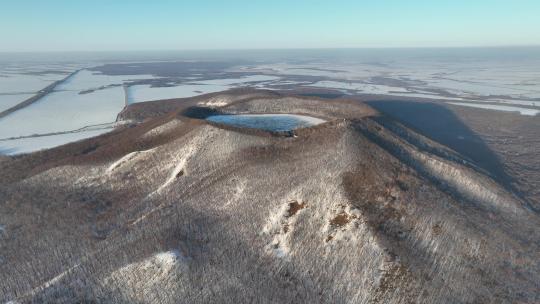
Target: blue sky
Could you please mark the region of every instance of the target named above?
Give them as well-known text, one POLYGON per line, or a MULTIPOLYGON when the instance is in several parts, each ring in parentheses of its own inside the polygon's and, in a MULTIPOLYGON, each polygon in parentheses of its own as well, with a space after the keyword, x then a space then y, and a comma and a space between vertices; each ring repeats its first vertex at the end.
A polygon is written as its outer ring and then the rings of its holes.
POLYGON ((216 49, 390 47, 540 45, 540 0, 430 0, 313 1, 301 0, 226 0, 220 1, 204 0, 190 1, 108 0, 3 0, 0 7, 0 51, 74 51, 216 49))

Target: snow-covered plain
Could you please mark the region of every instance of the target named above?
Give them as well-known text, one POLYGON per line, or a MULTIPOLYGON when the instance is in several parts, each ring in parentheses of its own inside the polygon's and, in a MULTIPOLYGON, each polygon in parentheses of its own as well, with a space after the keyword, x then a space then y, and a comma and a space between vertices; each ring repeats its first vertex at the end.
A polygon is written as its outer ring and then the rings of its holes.
POLYGON ((340 89, 348 91, 350 90, 365 94, 379 94, 402 93, 406 93, 411 92, 404 88, 384 85, 371 84, 365 83, 356 83, 350 82, 350 83, 335 81, 320 81, 309 85, 309 86, 340 89))
MULTIPOLYGON (((524 115, 535 115, 540 109, 540 58, 534 54, 523 60, 519 50, 501 57, 486 51, 489 56, 485 56, 484 52, 464 51, 441 54, 434 52, 401 50, 397 52, 384 51, 349 53, 326 54, 322 57, 295 54, 296 58, 281 56, 272 59, 266 56, 249 63, 206 74, 204 70, 195 69, 189 74, 182 73, 182 77, 161 78, 151 73, 135 75, 106 75, 85 68, 102 65, 104 61, 72 60, 45 61, 27 60, 9 62, 0 57, 0 112, 27 99, 54 82, 62 79, 74 71, 81 70, 56 87, 54 91, 35 103, 0 119, 0 140, 16 137, 72 131, 92 125, 114 122, 125 103, 123 85, 127 85, 127 98, 130 103, 164 99, 188 97, 240 87, 249 87, 269 89, 291 89, 302 87, 334 89, 347 94, 370 94, 435 99, 486 109, 518 112, 524 115), (227 73, 242 73, 242 77, 227 77, 227 73), (520 106, 536 108, 531 110, 520 106)), ((65 143, 59 139, 72 140, 73 132, 68 136, 57 135, 55 143, 65 143)), ((130 66, 137 66, 140 61, 118 61, 130 66)), ((31 140, 27 138, 12 141, 13 145, 31 140)))
POLYGON ((4 73, 0 79, 0 93, 16 93, 20 94, 35 93, 40 90, 46 87, 56 81, 65 78, 68 74, 56 74, 34 75, 4 73))
POLYGON ((221 91, 229 89, 231 87, 229 86, 222 85, 187 84, 183 85, 168 87, 152 87, 149 85, 140 85, 130 86, 128 90, 129 102, 133 103, 157 100, 177 98, 184 98, 209 93, 221 91))
POLYGON ((105 86, 116 85, 118 86, 131 81, 149 79, 153 79, 157 77, 150 75, 124 75, 116 76, 105 75, 100 73, 94 72, 85 69, 78 72, 74 75, 65 81, 61 84, 57 86, 55 90, 60 91, 75 91, 79 92, 87 90, 98 89, 105 86))
POLYGON ((232 78, 214 79, 193 81, 175 86, 165 87, 153 87, 149 85, 138 85, 130 86, 128 90, 128 99, 130 103, 158 100, 163 99, 182 98, 191 97, 204 94, 222 91, 236 87, 245 86, 249 84, 258 84, 266 82, 279 80, 280 78, 275 76, 261 75, 249 75, 249 76, 238 78, 232 78))
POLYGON ((449 104, 470 107, 493 110, 511 112, 518 112, 522 115, 530 116, 534 116, 540 113, 540 110, 509 106, 501 105, 482 104, 466 103, 453 102, 449 102, 449 104))
POLYGON ((34 152, 39 150, 51 148, 72 142, 100 135, 113 130, 110 128, 105 128, 103 129, 93 130, 70 133, 46 136, 30 137, 7 140, 0 140, 0 154, 11 155, 34 152))
MULTIPOLYGON (((156 78, 151 75, 132 75, 110 76, 93 72, 83 69, 68 78, 51 92, 36 102, 5 117, 0 120, 0 154, 14 154, 25 153, 56 146, 101 134, 110 131, 113 127, 92 129, 85 127, 115 122, 117 115, 125 106, 123 84, 135 80, 156 78), (90 92, 80 93, 89 90, 95 90, 90 92)), ((2 77, 0 77, 0 111, 5 110, 29 98, 55 81, 63 79, 75 68, 71 66, 44 65, 40 69, 65 69, 67 73, 40 74, 39 66, 31 67, 23 66, 19 69, 13 66, 2 69, 2 77), (34 71, 38 74, 27 74, 34 71), (19 92, 28 92, 23 95, 19 92)))
POLYGON ((241 85, 249 83, 258 82, 262 82, 275 81, 280 79, 280 77, 265 75, 251 75, 239 78, 235 78, 213 79, 196 81, 190 82, 194 84, 213 85, 241 85))
POLYGON ((124 93, 122 87, 115 87, 97 91, 87 94, 79 94, 73 91, 59 91, 51 93, 35 103, 0 119, 0 139, 15 137, 70 131, 82 128, 86 126, 114 122, 118 113, 124 108, 124 93))
POLYGON ((248 71, 252 73, 260 72, 284 77, 299 76, 319 77, 325 79, 306 84, 311 87, 332 88, 345 92, 350 91, 368 94, 379 94, 400 96, 400 92, 413 94, 404 96, 446 99, 450 98, 459 99, 483 100, 491 102, 503 99, 508 104, 530 103, 540 97, 540 59, 535 57, 526 61, 516 54, 502 58, 485 58, 469 52, 457 58, 440 56, 434 53, 423 57, 417 54, 406 57, 396 53, 389 56, 372 53, 362 57, 322 60, 315 60, 311 62, 295 63, 289 62, 267 63, 256 66, 239 67, 234 71, 248 71))
POLYGON ((4 111, 16 105, 33 96, 35 94, 8 94, 4 95, 0 94, 0 112, 4 111))
MULTIPOLYGON (((158 78, 152 75, 127 75, 111 76, 88 70, 82 69, 57 86, 53 91, 33 104, 0 119, 0 153, 5 154, 24 153, 55 146, 107 132, 103 130, 84 130, 79 132, 51 135, 54 133, 69 132, 90 126, 114 122, 117 115, 125 105, 125 93, 122 86, 138 80, 150 80, 158 78)), ((153 87, 149 85, 130 85, 128 91, 128 102, 139 102, 173 98, 190 97, 202 94, 226 90, 234 87, 271 81, 279 80, 279 77, 263 75, 250 75, 245 77, 202 80, 193 80, 188 83, 167 87, 153 87)), ((37 92, 55 81, 65 78, 68 74, 56 74, 35 76, 14 74, 28 71, 24 69, 12 68, 3 74, 11 75, 0 78, 0 106, 0 111, 7 109, 34 95, 33 93, 21 94, 20 92, 37 92)))

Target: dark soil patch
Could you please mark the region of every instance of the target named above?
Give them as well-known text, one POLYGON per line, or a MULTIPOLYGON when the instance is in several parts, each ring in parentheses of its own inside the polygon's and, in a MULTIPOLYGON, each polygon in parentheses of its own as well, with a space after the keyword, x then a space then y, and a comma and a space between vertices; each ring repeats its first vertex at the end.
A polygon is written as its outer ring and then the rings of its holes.
POLYGON ((344 212, 343 212, 339 214, 331 220, 330 221, 331 226, 336 227, 342 227, 349 223, 355 217, 348 214, 344 212))
POLYGON ((283 227, 283 232, 286 233, 289 231, 289 225, 287 224, 286 223, 283 227))
POLYGON ((289 207, 287 217, 289 217, 293 216, 300 210, 305 208, 306 207, 306 203, 304 202, 299 203, 299 202, 295 200, 296 201, 292 201, 289 203, 289 207))
POLYGON ((432 226, 432 230, 434 235, 437 236, 441 234, 443 232, 442 228, 440 224, 436 224, 432 226))

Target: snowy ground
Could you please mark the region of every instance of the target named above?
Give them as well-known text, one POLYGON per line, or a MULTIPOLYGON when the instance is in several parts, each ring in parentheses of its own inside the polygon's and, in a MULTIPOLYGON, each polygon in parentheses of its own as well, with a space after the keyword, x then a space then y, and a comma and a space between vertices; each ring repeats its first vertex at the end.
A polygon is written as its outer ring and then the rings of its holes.
MULTIPOLYGON (((422 51, 378 52, 364 52, 360 55, 341 54, 321 57, 296 54, 294 58, 285 56, 272 58, 266 56, 257 61, 243 60, 242 64, 220 70, 204 70, 208 62, 198 68, 183 70, 176 76, 143 71, 136 75, 122 74, 123 70, 113 75, 107 75, 87 68, 103 65, 103 61, 54 61, 24 60, 11 62, 0 59, 0 112, 22 102, 56 81, 63 79, 73 71, 81 70, 56 87, 54 91, 33 104, 0 119, 0 151, 29 151, 27 142, 33 141, 36 148, 53 146, 44 142, 44 137, 32 140, 23 137, 76 130, 87 126, 114 122, 117 115, 124 107, 126 98, 123 86, 127 88, 127 100, 131 103, 165 99, 188 97, 240 87, 272 89, 317 88, 334 89, 345 94, 361 94, 399 96, 435 99, 469 106, 501 111, 513 111, 525 115, 535 115, 540 112, 540 58, 536 55, 523 56, 519 52, 501 57, 492 53, 467 52, 452 56, 435 52, 429 53, 422 51), (20 138, 6 143, 9 138, 20 138)), ((68 135, 56 135, 50 143, 60 144, 84 137, 92 133, 85 132, 76 138, 72 132, 68 135)), ((126 68, 136 66, 138 61, 124 61, 126 68)))
POLYGON ((529 109, 517 107, 500 105, 482 104, 467 103, 449 102, 450 104, 462 106, 472 107, 486 109, 501 111, 515 112, 519 112, 522 115, 534 116, 540 113, 540 110, 533 109, 529 109))
MULTIPOLYGON (((516 54, 503 56, 483 57, 473 52, 465 54, 461 57, 449 57, 439 56, 434 52, 423 57, 420 53, 409 56, 393 53, 388 55, 369 54, 364 58, 335 58, 327 60, 315 60, 306 63, 282 62, 240 67, 235 71, 258 72, 282 76, 285 80, 289 77, 316 77, 321 79, 303 84, 304 86, 335 89, 347 94, 370 94, 415 97, 432 99, 498 103, 515 106, 527 106, 540 107, 540 59, 535 56, 525 58, 516 54)), ((503 110, 495 106, 494 110, 503 110)))
POLYGON ((35 94, 7 94, 3 95, 0 95, 0 112, 1 112, 12 107, 29 98, 33 96, 35 94))
POLYGON ((206 80, 190 81, 176 86, 164 87, 153 87, 150 85, 135 85, 129 87, 129 103, 166 99, 191 97, 204 94, 222 91, 236 87, 243 86, 247 86, 254 83, 262 83, 279 80, 279 77, 263 75, 251 75, 246 77, 238 78, 212 79, 206 80))
POLYGON ((120 86, 125 83, 138 80, 152 79, 157 78, 151 75, 124 75, 116 76, 106 75, 84 69, 80 71, 56 88, 59 91, 70 91, 83 92, 87 90, 98 90, 107 86, 120 86))
POLYGON ((23 94, 34 93, 42 89, 51 84, 55 81, 62 79, 68 75, 64 74, 56 74, 36 75, 32 75, 9 73, 3 73, 0 71, 1 74, 0 79, 0 93, 23 94))
POLYGON ((81 94, 71 91, 62 91, 54 92, 46 96, 34 104, 13 113, 4 118, 0 119, 0 139, 49 133, 69 131, 79 129, 91 125, 114 122, 119 111, 121 111, 124 105, 124 94, 121 86, 97 91, 87 94, 81 94))
POLYGON ((163 99, 180 98, 190 97, 203 94, 221 91, 229 89, 230 86, 220 85, 185 84, 185 85, 166 87, 152 87, 149 85, 138 85, 129 87, 129 102, 133 103, 163 99))
POLYGON ((0 140, 0 154, 12 155, 32 152, 62 145, 68 143, 100 135, 112 130, 112 127, 107 129, 103 129, 86 131, 46 136, 32 137, 21 138, 9 140, 0 140))
POLYGON ((348 82, 350 83, 335 81, 320 81, 308 86, 327 88, 341 89, 345 91, 354 91, 359 93, 370 94, 379 94, 402 93, 407 93, 411 92, 404 88, 390 86, 384 85, 377 85, 362 83, 358 83, 348 82))
MULTIPOLYGON (((131 84, 143 81, 152 81, 161 78, 151 75, 107 75, 83 69, 57 86, 53 91, 33 104, 0 119, 0 154, 17 154, 35 151, 102 134, 111 129, 87 130, 85 127, 115 122, 117 114, 125 107, 125 94, 123 86, 127 86, 128 102, 139 102, 163 99, 188 97, 225 90, 235 87, 246 86, 279 80, 279 76, 251 75, 244 77, 200 80, 200 77, 193 77, 187 82, 174 86, 155 87, 149 84, 131 84)), ((65 78, 69 74, 21 75, 15 73, 29 72, 27 69, 10 68, 1 75, 11 75, 0 78, 0 110, 5 110, 31 97, 38 91, 58 80, 65 78)))

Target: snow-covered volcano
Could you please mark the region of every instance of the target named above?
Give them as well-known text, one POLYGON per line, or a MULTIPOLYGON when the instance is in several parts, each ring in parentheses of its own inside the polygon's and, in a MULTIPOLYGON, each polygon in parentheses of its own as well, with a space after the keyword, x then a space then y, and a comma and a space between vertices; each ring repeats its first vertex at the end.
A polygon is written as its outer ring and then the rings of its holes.
POLYGON ((136 104, 125 109, 119 118, 131 121, 114 131, 98 137, 39 152, 0 161, 0 301, 37 302, 182 303, 531 303, 539 301, 540 219, 533 207, 500 185, 468 158, 411 130, 360 102, 289 96, 271 92, 242 90, 179 100, 136 104), (295 129, 295 136, 206 122, 208 115, 241 113, 305 115, 322 118, 322 124, 295 129))

